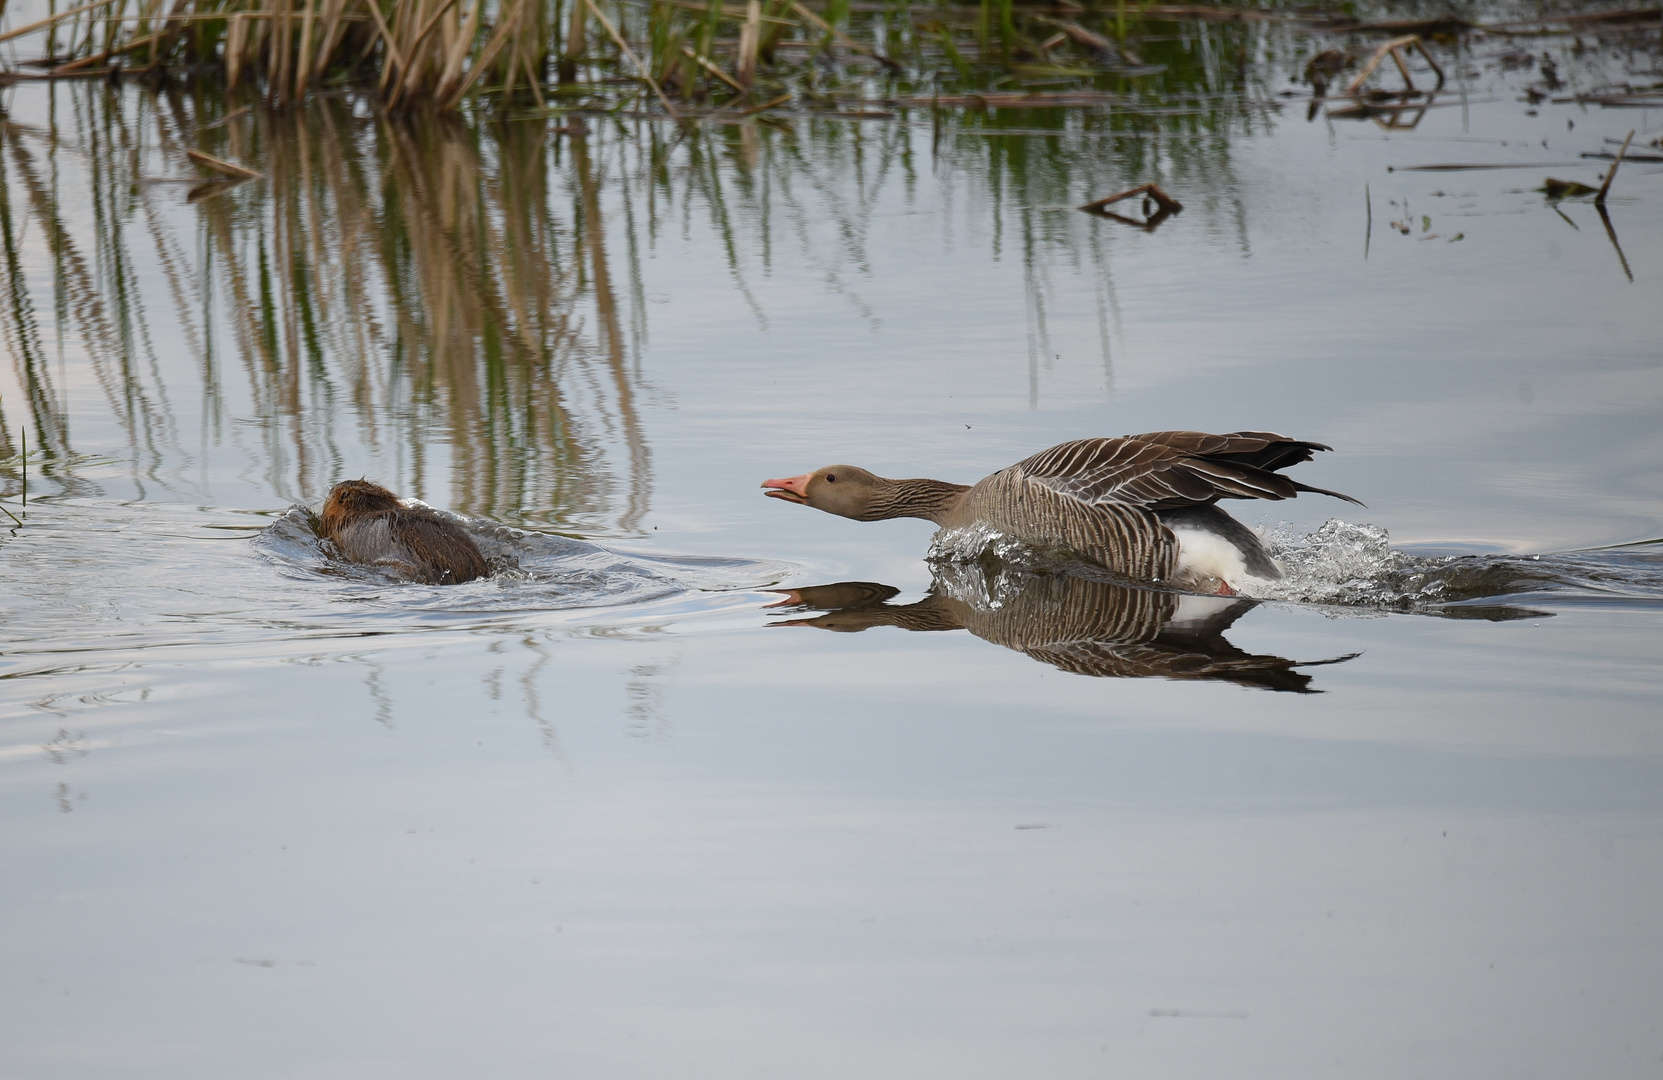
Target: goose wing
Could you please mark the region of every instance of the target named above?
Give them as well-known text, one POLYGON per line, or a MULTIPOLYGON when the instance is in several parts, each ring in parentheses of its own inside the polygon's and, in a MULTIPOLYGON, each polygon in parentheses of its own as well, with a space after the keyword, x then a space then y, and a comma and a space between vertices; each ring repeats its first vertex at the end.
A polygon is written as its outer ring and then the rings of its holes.
POLYGON ((1301 484, 1276 471, 1311 459, 1315 451, 1331 449, 1323 444, 1290 439, 1268 432, 1240 432, 1218 435, 1197 432, 1171 431, 1113 438, 1082 439, 1064 443, 1027 458, 1015 466, 1029 480, 1085 503, 1121 503, 1156 511, 1210 504, 1222 498, 1289 499, 1303 492, 1320 493, 1356 503, 1350 496, 1301 484))

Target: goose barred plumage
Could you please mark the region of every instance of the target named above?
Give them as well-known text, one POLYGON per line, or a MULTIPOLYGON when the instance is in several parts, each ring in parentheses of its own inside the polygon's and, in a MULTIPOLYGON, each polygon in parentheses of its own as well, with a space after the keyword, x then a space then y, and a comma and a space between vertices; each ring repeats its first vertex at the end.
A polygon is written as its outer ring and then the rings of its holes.
POLYGON ((1279 472, 1331 447, 1267 432, 1244 431, 1220 435, 1186 431, 1167 431, 1120 437, 1073 440, 1038 453, 969 486, 928 479, 891 480, 848 465, 829 466, 808 474, 762 483, 767 495, 863 521, 917 516, 949 530, 984 527, 1035 546, 1062 549, 1127 578, 1167 583, 1196 591, 1235 594, 1243 578, 1276 579, 1281 574, 1255 535, 1215 504, 1224 498, 1289 499, 1301 493, 1323 494, 1356 503, 1350 496, 1297 482, 1279 472))

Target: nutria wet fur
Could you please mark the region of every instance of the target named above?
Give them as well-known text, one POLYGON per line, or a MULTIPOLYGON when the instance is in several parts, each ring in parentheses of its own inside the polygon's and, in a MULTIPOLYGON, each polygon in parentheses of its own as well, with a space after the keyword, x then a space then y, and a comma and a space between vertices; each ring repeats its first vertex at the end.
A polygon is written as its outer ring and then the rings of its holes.
POLYGON ((489 568, 472 538, 455 522, 427 508, 405 506, 393 492, 366 480, 351 480, 337 484, 327 497, 321 517, 320 535, 334 542, 349 561, 381 566, 412 580, 430 584, 461 583, 488 575, 489 568))

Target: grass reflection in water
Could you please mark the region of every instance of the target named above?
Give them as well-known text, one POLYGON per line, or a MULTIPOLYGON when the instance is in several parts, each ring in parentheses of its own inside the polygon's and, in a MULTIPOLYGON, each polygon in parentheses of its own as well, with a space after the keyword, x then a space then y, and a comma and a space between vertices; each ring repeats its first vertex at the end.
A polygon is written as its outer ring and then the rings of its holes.
MULTIPOLYGON (((812 119, 794 128, 751 121, 698 128, 602 120, 586 133, 535 123, 475 124, 457 116, 385 118, 342 96, 280 114, 176 87, 161 92, 82 85, 55 89, 34 123, 9 119, 0 138, 0 209, 9 296, 0 320, 41 451, 34 468, 66 493, 98 490, 77 471, 65 369, 50 358, 85 362, 123 435, 137 492, 190 490, 188 381, 200 381, 202 452, 235 444, 276 498, 313 499, 355 465, 354 442, 394 462, 386 481, 419 496, 448 481, 454 509, 502 520, 626 535, 636 531, 651 499, 651 455, 640 417, 648 318, 641 262, 669 234, 707 227, 727 274, 764 328, 771 320, 753 293, 751 275, 772 273, 779 244, 795 244, 825 285, 869 321, 861 283, 873 273, 867 242, 874 205, 895 193, 910 203, 920 169, 930 168, 988 212, 993 257, 1015 246, 1025 266, 1031 368, 1045 355, 1049 266, 1094 261, 1105 352, 1113 302, 1107 238, 1093 221, 1045 212, 1163 162, 1162 178, 1227 190, 1228 142, 1183 118, 1026 112, 998 121, 966 110, 943 131, 905 122, 872 126, 812 119), (259 167, 261 182, 186 188, 187 148, 259 167), (259 445, 242 446, 232 381, 240 367, 259 445), (989 138, 1004 123, 1058 125, 1056 138, 989 138), (1008 201, 1023 204, 1018 237, 1005 235, 1008 201), (1128 136, 1103 143, 1086 135, 1100 121, 1128 136)), ((5 481, 15 491, 22 473, 13 460, 5 481)))
POLYGON ((256 111, 218 130, 202 132, 209 107, 179 95, 95 94, 69 94, 64 127, 6 126, 1 211, 11 300, 0 320, 44 450, 39 470, 66 490, 79 491, 63 381, 52 355, 84 356, 127 440, 137 484, 178 488, 186 452, 174 403, 189 373, 170 350, 187 351, 200 378, 205 443, 239 442, 225 404, 240 366, 261 443, 246 449, 276 495, 292 499, 318 495, 344 468, 346 442, 387 449, 412 492, 427 490, 434 445, 448 444, 457 509, 518 520, 521 506, 546 508, 550 525, 586 519, 628 532, 647 508, 651 463, 636 411, 641 373, 610 274, 595 162, 581 142, 558 151, 539 129, 518 125, 510 137, 490 138, 454 119, 392 121, 364 118, 341 99, 285 115, 256 111), (230 157, 261 162, 268 178, 180 207, 182 189, 167 182, 195 141, 230 157), (52 321, 41 320, 28 261, 19 240, 28 220, 39 221, 50 257, 52 321), (93 199, 90 223, 73 210, 82 169, 93 199), (148 279, 136 253, 153 247, 161 283, 148 279))

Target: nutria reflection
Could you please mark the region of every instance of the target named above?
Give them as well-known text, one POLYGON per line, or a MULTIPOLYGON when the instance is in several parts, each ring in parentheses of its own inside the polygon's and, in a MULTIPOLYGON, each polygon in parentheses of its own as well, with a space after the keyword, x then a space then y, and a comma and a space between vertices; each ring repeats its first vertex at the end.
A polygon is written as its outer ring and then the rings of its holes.
POLYGON ((778 622, 851 633, 882 625, 918 631, 966 629, 977 636, 1069 672, 1092 676, 1222 680, 1280 691, 1311 692, 1311 677, 1295 667, 1341 662, 1352 656, 1309 662, 1243 652, 1222 635, 1255 602, 1149 590, 1067 574, 1036 575, 967 565, 936 565, 930 594, 914 604, 889 604, 900 590, 878 583, 850 582, 788 590, 783 604, 824 610, 824 615, 778 622))
POLYGON ((320 518, 319 533, 338 547, 342 555, 350 561, 382 567, 403 578, 428 584, 449 584, 470 581, 488 574, 490 569, 472 538, 454 521, 429 508, 404 504, 392 491, 366 480, 351 480, 338 483, 328 495, 320 518))

